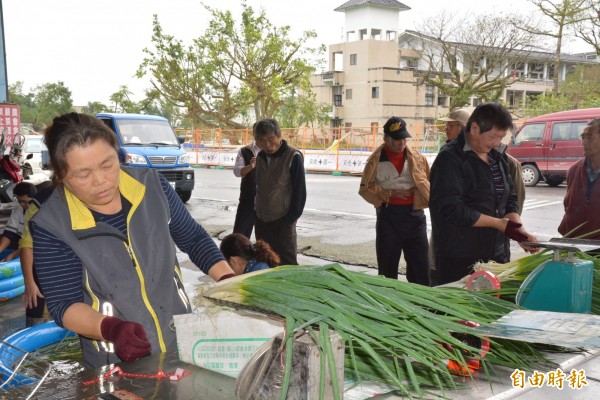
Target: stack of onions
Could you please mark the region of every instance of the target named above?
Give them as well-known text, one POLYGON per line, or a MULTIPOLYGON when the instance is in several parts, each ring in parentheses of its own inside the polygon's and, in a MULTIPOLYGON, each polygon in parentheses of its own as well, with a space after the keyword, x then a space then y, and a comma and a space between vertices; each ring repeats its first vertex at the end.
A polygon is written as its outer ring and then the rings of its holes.
MULTIPOLYGON (((480 358, 480 349, 471 341, 462 341, 456 338, 462 334, 478 340, 485 340, 477 330, 460 322, 468 321, 485 326, 517 308, 514 304, 480 292, 473 292, 454 287, 433 288, 347 270, 338 264, 320 266, 286 266, 239 276, 214 285, 203 293, 201 297, 260 310, 286 318, 285 350, 287 355, 283 386, 284 395, 289 381, 291 351, 294 333, 304 329, 320 338, 321 353, 328 355, 331 351, 328 338, 330 329, 338 332, 346 342, 345 370, 347 376, 359 381, 363 379, 377 380, 393 386, 408 396, 426 394, 430 388, 442 389, 455 387, 457 378, 448 372, 447 363, 449 359, 468 371, 467 361, 480 358)), ((550 364, 531 344, 501 340, 491 340, 491 347, 486 357, 480 360, 484 372, 489 378, 489 368, 494 364, 527 371, 550 364)), ((320 357, 329 360, 330 366, 322 363, 322 377, 326 368, 336 370, 331 357, 320 357)), ((340 393, 336 393, 337 398, 342 398, 340 393)))

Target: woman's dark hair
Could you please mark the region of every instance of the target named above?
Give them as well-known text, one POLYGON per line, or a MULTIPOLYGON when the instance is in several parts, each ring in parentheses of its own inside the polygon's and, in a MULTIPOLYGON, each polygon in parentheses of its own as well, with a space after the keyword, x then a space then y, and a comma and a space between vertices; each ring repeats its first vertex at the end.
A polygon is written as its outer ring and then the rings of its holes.
POLYGON ((66 153, 74 147, 86 147, 99 140, 103 140, 117 151, 117 145, 116 136, 112 130, 103 122, 99 119, 90 115, 72 112, 54 118, 52 124, 45 130, 44 141, 48 150, 50 162, 50 167, 53 172, 52 179, 55 184, 61 184, 67 172, 68 166, 66 159, 66 153))
POLYGON ((280 262, 280 258, 278 254, 273 251, 269 244, 261 240, 257 240, 254 246, 247 237, 239 233, 233 233, 224 237, 220 245, 220 249, 223 255, 227 260, 232 257, 235 256, 241 257, 248 261, 255 259, 258 261, 264 262, 272 268, 278 266, 280 262))
POLYGON ((474 110, 467 122, 466 131, 470 131, 471 126, 473 122, 476 122, 479 127, 481 135, 482 134, 489 131, 494 128, 502 130, 513 130, 514 126, 510 112, 505 107, 499 103, 481 103, 474 110))

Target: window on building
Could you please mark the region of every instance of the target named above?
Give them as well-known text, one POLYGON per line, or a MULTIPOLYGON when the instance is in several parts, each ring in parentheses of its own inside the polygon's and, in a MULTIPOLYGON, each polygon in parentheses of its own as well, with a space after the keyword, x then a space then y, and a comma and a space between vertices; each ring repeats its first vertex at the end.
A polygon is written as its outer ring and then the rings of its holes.
POLYGON ((345 133, 349 133, 351 131, 352 123, 350 122, 345 122, 344 124, 345 130, 344 128, 345 133))
POLYGON ((350 65, 356 65, 357 63, 357 54, 350 54, 350 65))
POLYGON ((371 96, 373 98, 379 98, 379 87, 372 87, 372 91, 371 96))
POLYGON ((427 85, 425 91, 425 105, 428 106, 433 106, 434 104, 434 86, 430 85, 427 85))
POLYGON ((544 78, 544 64, 542 63, 529 63, 528 66, 528 75, 530 79, 535 80, 543 80, 544 78))
POLYGON ((418 69, 419 64, 419 60, 416 58, 406 59, 407 64, 407 68, 412 69, 418 69))
POLYGON ((467 68, 474 74, 479 74, 486 63, 486 58, 484 57, 479 57, 475 54, 476 55, 467 55, 465 58, 465 63, 467 68))
POLYGON ((549 79, 549 80, 553 79, 555 68, 554 69, 554 64, 550 64, 548 65, 547 74, 547 79, 549 79))
POLYGON ((511 70, 512 78, 515 79, 520 79, 524 77, 525 71, 525 64, 523 63, 514 63, 516 64, 512 64, 510 70, 511 70))
POLYGON ((510 90, 508 90, 507 93, 507 101, 509 108, 518 108, 520 104, 520 101, 522 92, 518 92, 510 90))
POLYGON ((448 101, 448 97, 444 94, 439 93, 438 96, 438 100, 437 102, 438 106, 447 106, 448 101))
POLYGON ((352 89, 346 89, 346 98, 347 100, 352 99, 352 89))
POLYGON ((338 85, 333 87, 333 102, 335 106, 342 106, 342 86, 338 85))

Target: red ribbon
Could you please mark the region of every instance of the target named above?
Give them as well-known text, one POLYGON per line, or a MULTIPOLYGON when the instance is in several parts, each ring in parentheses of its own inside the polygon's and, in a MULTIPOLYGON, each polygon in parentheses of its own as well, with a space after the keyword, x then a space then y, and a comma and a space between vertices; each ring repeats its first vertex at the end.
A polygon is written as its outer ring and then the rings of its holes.
MULTIPOLYGON (((163 379, 168 378, 171 380, 179 380, 184 377, 190 374, 191 372, 179 368, 174 372, 167 374, 165 374, 162 370, 158 370, 155 374, 150 374, 132 373, 123 371, 119 366, 115 366, 110 370, 102 377, 102 380, 107 380, 113 376, 136 378, 153 379, 163 379)), ((95 379, 83 382, 82 385, 87 386, 99 382, 101 378, 95 378, 95 379)))

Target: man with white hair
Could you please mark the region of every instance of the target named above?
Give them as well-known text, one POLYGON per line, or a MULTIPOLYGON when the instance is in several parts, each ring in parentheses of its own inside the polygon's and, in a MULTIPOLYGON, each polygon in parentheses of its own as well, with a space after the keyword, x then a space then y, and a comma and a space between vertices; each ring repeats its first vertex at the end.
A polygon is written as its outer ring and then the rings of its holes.
POLYGON ((446 128, 445 130, 447 138, 446 143, 456 139, 462 131, 466 125, 471 113, 467 110, 463 108, 453 108, 447 117, 441 118, 438 120, 446 122, 446 128))

